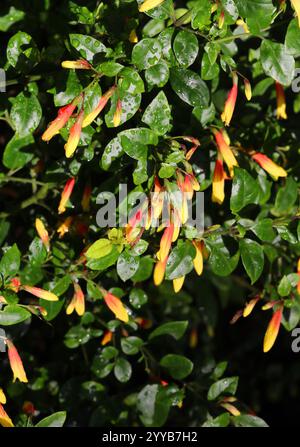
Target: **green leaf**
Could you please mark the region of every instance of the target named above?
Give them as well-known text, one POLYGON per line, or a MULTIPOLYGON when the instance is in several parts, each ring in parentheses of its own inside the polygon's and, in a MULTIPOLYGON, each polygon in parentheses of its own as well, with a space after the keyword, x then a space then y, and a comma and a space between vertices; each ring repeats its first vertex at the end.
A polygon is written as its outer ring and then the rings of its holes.
POLYGON ((271 77, 283 85, 287 86, 290 85, 294 77, 295 65, 295 61, 293 57, 286 50, 285 46, 279 43, 270 41, 268 40, 264 40, 261 45, 260 50, 261 62, 266 75, 271 77))
POLYGON ((130 67, 125 67, 119 74, 120 78, 119 82, 119 86, 124 92, 128 92, 130 94, 139 94, 145 92, 144 83, 142 79, 136 70, 130 67))
POLYGON ((132 369, 131 365, 126 359, 122 357, 118 357, 115 364, 114 369, 114 374, 117 380, 122 383, 125 383, 129 381, 131 377, 132 373, 132 369))
POLYGON ((247 273, 251 280, 251 284, 255 283, 261 275, 264 267, 264 256, 263 247, 256 242, 252 240, 248 239, 242 239, 239 243, 242 261, 242 262, 247 273))
POLYGON ((239 259, 239 251, 232 256, 230 256, 230 252, 225 246, 221 237, 217 242, 212 245, 210 257, 209 262, 214 273, 220 276, 228 276, 234 271, 237 266, 239 259))
POLYGON ((145 123, 155 132, 159 135, 163 135, 167 133, 170 129, 171 113, 170 107, 167 99, 163 91, 160 91, 158 94, 148 106, 145 111, 142 120, 145 123))
POLYGON ((209 102, 209 91, 204 81, 194 72, 188 69, 184 69, 172 68, 170 74, 171 74, 170 79, 171 85, 176 94, 185 102, 193 106, 200 106, 204 107, 208 106, 209 102))
POLYGON ((133 336, 129 336, 121 339, 121 347, 123 352, 127 355, 133 355, 137 354, 140 350, 140 348, 144 343, 142 339, 138 337, 133 336))
POLYGON ((139 309, 148 302, 148 297, 145 291, 141 289, 137 288, 133 288, 130 292, 129 299, 130 304, 136 309, 139 309))
POLYGON ((158 40, 154 38, 144 38, 134 46, 132 53, 132 63, 137 66, 138 70, 146 69, 158 63, 161 57, 162 47, 158 40))
POLYGON ((31 317, 31 316, 30 312, 23 308, 15 304, 10 304, 6 306, 5 306, 4 310, 0 312, 0 326, 8 326, 17 324, 22 322, 26 320, 31 317))
POLYGON ((300 55, 300 34, 299 30, 298 19, 294 18, 289 24, 286 35, 285 40, 285 46, 288 53, 295 57, 299 57, 300 55))
POLYGON ((167 399, 163 391, 159 385, 154 384, 152 385, 146 385, 139 393, 137 397, 137 403, 136 405, 139 416, 143 424, 147 427, 160 427, 165 423, 168 416, 171 405, 170 399, 167 399))
POLYGON ((195 2, 192 12, 192 27, 195 29, 201 29, 210 24, 211 18, 211 2, 208 0, 203 0, 200 2, 195 2))
POLYGON ((232 421, 235 426, 238 427, 268 427, 267 423, 262 419, 256 416, 243 414, 235 417, 232 417, 232 421))
POLYGON ((124 68, 123 65, 120 64, 116 62, 110 61, 106 62, 104 62, 97 67, 97 68, 100 72, 106 76, 110 77, 114 77, 115 76, 124 68))
POLYGON ((31 134, 23 137, 16 136, 15 134, 12 138, 7 144, 4 151, 3 156, 3 165, 9 169, 16 169, 21 168, 31 161, 34 155, 34 154, 27 151, 32 148, 35 141, 33 136, 31 134))
POLYGON ((257 237, 259 237, 262 241, 271 242, 273 241, 276 235, 274 230, 273 229, 273 223, 272 219, 268 218, 266 218, 258 221, 251 229, 257 237))
POLYGON ((186 68, 193 64, 197 57, 199 49, 198 39, 194 34, 188 31, 182 30, 177 35, 174 40, 173 47, 174 53, 179 63, 182 67, 186 68))
POLYGON ((10 228, 10 223, 7 221, 3 219, 1 219, 0 222, 0 246, 2 245, 5 240, 10 228))
POLYGON ((149 340, 151 340, 156 337, 164 335, 169 335, 173 337, 174 339, 179 340, 184 334, 186 330, 188 325, 188 321, 186 320, 184 321, 172 321, 161 325, 151 332, 149 336, 149 340))
POLYGON ((39 52, 37 47, 31 36, 25 32, 19 30, 15 35, 10 38, 7 47, 7 59, 10 65, 19 71, 22 71, 26 73, 32 69, 34 65, 38 62, 39 58, 39 52))
POLYGON ((230 421, 230 417, 229 413, 222 413, 222 414, 218 416, 215 418, 207 420, 202 426, 203 427, 226 427, 229 425, 230 421))
POLYGON ((275 201, 275 206, 272 210, 272 213, 276 216, 288 215, 292 210, 298 198, 298 188, 297 183, 292 177, 288 177, 285 186, 279 189, 275 201))
POLYGON ((36 423, 36 427, 61 427, 64 425, 66 418, 66 413, 65 411, 62 411, 54 413, 53 414, 43 419, 37 424, 36 423))
POLYGON ((103 257, 98 259, 89 259, 86 266, 93 270, 100 270, 102 271, 106 269, 115 264, 119 256, 119 252, 116 247, 117 246, 113 245, 111 250, 110 253, 103 257))
POLYGON ((124 251, 119 257, 118 259, 117 266, 117 272, 119 276, 124 282, 131 278, 136 272, 138 270, 139 264, 139 258, 135 257, 128 253, 129 252, 124 251))
POLYGON ((147 82, 150 87, 156 86, 161 88, 162 87, 168 82, 169 78, 169 69, 168 64, 164 61, 162 60, 146 70, 145 71, 145 78, 147 82))
POLYGON ((167 354, 160 361, 160 365, 167 370, 168 374, 176 380, 181 380, 190 375, 193 369, 193 363, 187 358, 181 355, 167 354))
POLYGON ((112 248, 112 242, 107 239, 103 238, 99 239, 90 246, 86 253, 87 258, 97 259, 101 258, 107 255, 111 252, 112 248))
POLYGON ((195 249, 193 245, 189 242, 184 242, 173 249, 170 254, 168 258, 166 269, 166 279, 171 280, 184 276, 193 270, 193 260, 195 256, 195 249))
POLYGON ((279 295, 284 297, 289 295, 291 291, 292 285, 287 276, 285 275, 284 275, 281 280, 278 286, 278 291, 279 295))
POLYGON ((13 6, 11 6, 7 14, 3 15, 0 19, 0 31, 2 32, 6 32, 11 26, 20 21, 24 18, 25 12, 17 9, 13 6))
POLYGON ((0 273, 6 277, 11 277, 16 275, 19 271, 20 267, 21 255, 19 250, 16 244, 15 244, 11 247, 4 253, 0 262, 0 273))
POLYGON ((79 52, 82 57, 90 62, 92 62, 95 55, 99 53, 106 53, 107 49, 105 45, 98 40, 88 35, 78 34, 70 34, 69 36, 71 45, 79 52))
POLYGON ((32 133, 38 126, 42 116, 42 110, 39 102, 37 98, 34 94, 26 94, 22 91, 13 101, 13 105, 10 114, 11 119, 15 128, 18 137, 23 137, 28 135, 32 133))
POLYGON ((250 27, 250 32, 259 32, 270 24, 272 19, 272 16, 275 10, 272 0, 234 0, 239 12, 242 17, 247 19, 247 22, 250 27))
POLYGON ((230 207, 232 212, 237 213, 247 205, 257 202, 260 190, 258 183, 254 179, 246 170, 239 168, 234 168, 235 174, 233 180, 231 196, 230 201, 230 207))
POLYGON ((209 401, 215 400, 216 399, 221 395, 224 393, 232 395, 234 395, 236 392, 238 384, 238 377, 228 377, 219 380, 211 385, 208 391, 208 393, 207 397, 209 401))

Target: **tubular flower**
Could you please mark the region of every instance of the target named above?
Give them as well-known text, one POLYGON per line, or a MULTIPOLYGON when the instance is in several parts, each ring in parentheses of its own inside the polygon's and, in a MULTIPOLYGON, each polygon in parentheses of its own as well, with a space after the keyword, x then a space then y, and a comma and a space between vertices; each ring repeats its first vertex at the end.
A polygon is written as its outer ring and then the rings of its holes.
POLYGON ((279 82, 276 81, 275 86, 276 90, 277 108, 277 119, 287 119, 286 108, 286 103, 284 90, 282 86, 279 82))
POLYGON ((238 163, 230 147, 225 140, 223 133, 220 131, 215 131, 214 133, 218 149, 229 170, 231 178, 234 174, 234 166, 238 166, 238 163))
POLYGON ((260 296, 258 295, 249 301, 249 303, 246 303, 245 307, 243 311, 243 317, 245 317, 249 316, 252 312, 255 306, 259 300, 260 298, 260 296))
POLYGON ((98 104, 96 108, 85 117, 82 123, 82 128, 84 128, 91 124, 101 112, 104 108, 114 92, 116 87, 114 86, 113 86, 101 97, 98 104))
POLYGON ((59 133, 60 129, 62 129, 66 124, 76 108, 78 103, 78 98, 75 98, 71 103, 59 109, 58 112, 57 116, 50 124, 44 133, 43 132, 42 139, 44 141, 50 141, 52 137, 59 133))
POLYGON ((120 299, 109 292, 101 288, 101 291, 103 295, 104 300, 109 309, 113 312, 116 318, 126 323, 130 320, 129 319, 127 311, 120 299))
POLYGON ((185 276, 183 276, 178 278, 177 278, 173 280, 173 284, 174 292, 177 293, 182 289, 185 279, 185 276))
POLYGON ((37 218, 36 217, 35 224, 36 230, 39 236, 47 250, 49 250, 50 247, 49 236, 48 232, 45 227, 41 219, 37 218))
POLYGON ((193 259, 194 268, 198 276, 199 275, 200 276, 202 274, 203 270, 203 248, 204 244, 203 241, 195 240, 193 240, 193 244, 196 250, 196 254, 194 260, 193 259))
POLYGON ((225 12, 223 11, 221 11, 218 22, 218 25, 219 29, 222 29, 224 25, 225 19, 225 12))
POLYGON ((108 330, 107 330, 104 335, 101 341, 101 345, 104 346, 109 343, 112 339, 113 335, 113 332, 112 332, 108 330))
POLYGON ((60 214, 64 213, 66 209, 66 205, 72 193, 75 183, 75 178, 70 178, 66 183, 64 189, 61 195, 61 198, 58 209, 58 213, 60 214))
POLYGON ((263 352, 268 352, 273 346, 276 340, 279 331, 282 318, 283 311, 283 307, 282 306, 277 310, 275 311, 266 331, 264 339, 263 348, 263 352))
POLYGON ((24 285, 23 284, 22 289, 31 294, 41 299, 43 299, 47 301, 58 301, 58 297, 53 293, 40 288, 31 286, 24 285))
POLYGON ((229 93, 226 101, 225 104, 224 110, 221 116, 222 121, 224 122, 226 126, 230 126, 229 125, 231 121, 236 103, 238 91, 238 78, 237 74, 234 72, 232 73, 233 81, 233 85, 229 93))
POLYGON ((245 95, 248 101, 250 101, 252 97, 252 91, 251 84, 248 79, 244 78, 245 95))
POLYGON ((129 35, 129 42, 133 43, 137 43, 138 41, 138 37, 136 33, 136 30, 134 29, 132 29, 129 35))
POLYGON ((223 163, 222 156, 218 155, 215 166, 212 183, 212 202, 220 204, 222 204, 225 198, 225 180, 227 177, 223 167, 223 163))
POLYGON ((118 99, 117 102, 116 108, 115 112, 113 116, 113 121, 114 127, 118 127, 119 126, 121 122, 122 108, 122 103, 120 99, 118 99))
POLYGON ((153 217, 157 219, 159 218, 162 212, 164 204, 164 200, 165 188, 161 186, 161 185, 157 176, 156 175, 154 182, 154 191, 151 195, 151 213, 153 213, 153 217))
POLYGON ((70 216, 66 218, 62 224, 61 223, 57 230, 57 231, 59 234, 59 238, 61 238, 63 237, 65 233, 69 232, 69 229, 71 224, 73 220, 73 218, 74 217, 70 216))
POLYGON ((90 206, 91 192, 92 191, 91 186, 90 184, 87 184, 84 189, 83 196, 82 195, 81 205, 84 212, 88 212, 90 210, 90 206))
POLYGON ((253 154, 252 157, 260 166, 276 180, 280 177, 285 177, 287 176, 287 172, 281 167, 271 160, 270 158, 263 154, 258 152, 253 154))
POLYGON ((26 383, 28 382, 21 358, 20 357, 17 350, 12 342, 8 339, 7 338, 6 342, 8 349, 8 355, 10 366, 12 370, 13 374, 13 381, 14 383, 17 379, 22 382, 26 383))
POLYGON ((63 68, 72 69, 81 69, 90 70, 92 67, 90 63, 83 59, 79 59, 79 60, 72 61, 68 60, 62 62, 61 65, 63 68))
POLYGON ((231 414, 234 416, 239 416, 241 414, 239 410, 233 405, 229 403, 224 402, 226 403, 221 403, 220 406, 221 406, 225 409, 231 414))
POLYGON ((133 216, 129 219, 128 224, 127 224, 125 229, 126 239, 128 243, 135 243, 141 236, 144 230, 145 218, 145 211, 148 212, 144 209, 146 202, 144 202, 144 203, 133 216))
POLYGON ((174 225, 173 223, 169 223, 169 224, 165 229, 162 237, 160 243, 160 249, 158 253, 157 254, 158 259, 161 261, 165 261, 167 258, 169 254, 169 252, 171 248, 172 241, 174 230, 174 225))
POLYGON ((82 124, 84 115, 84 110, 82 109, 79 114, 75 122, 71 128, 70 131, 68 140, 64 147, 66 157, 68 158, 72 157, 79 143, 82 128, 82 124))
POLYGON ((6 402, 6 397, 1 387, 0 390, 0 404, 5 404, 6 402))
POLYGON ((192 156, 200 145, 200 144, 199 140, 193 137, 184 137, 184 140, 191 142, 193 145, 191 149, 187 152, 185 157, 188 162, 192 156))
POLYGON ((154 281, 154 285, 159 286, 163 281, 165 273, 167 261, 168 258, 167 257, 164 261, 160 261, 160 259, 156 264, 154 268, 154 278, 153 276, 154 281))
POLYGON ((79 284, 75 283, 74 284, 74 293, 73 297, 66 310, 66 314, 68 315, 72 313, 75 310, 78 315, 81 316, 84 314, 85 310, 85 301, 83 292, 79 284))
POLYGON ((2 405, 0 403, 0 425, 3 427, 14 427, 14 425, 12 421, 5 411, 2 405))
POLYGON ((300 26, 300 0, 291 0, 291 2, 293 6, 293 8, 294 8, 298 18, 299 28, 300 26))
POLYGON ((160 5, 165 0, 145 0, 139 7, 139 11, 141 12, 145 12, 154 8, 160 5))
POLYGON ((174 224, 174 229, 172 238, 172 242, 176 242, 179 236, 181 227, 181 223, 179 213, 175 210, 174 209, 173 216, 172 220, 174 224))

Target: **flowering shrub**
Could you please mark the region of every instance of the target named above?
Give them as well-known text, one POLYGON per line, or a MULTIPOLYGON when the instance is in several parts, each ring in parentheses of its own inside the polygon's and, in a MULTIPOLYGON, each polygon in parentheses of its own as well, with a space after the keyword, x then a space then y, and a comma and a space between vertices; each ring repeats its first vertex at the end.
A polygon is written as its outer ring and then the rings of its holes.
POLYGON ((0 26, 2 51, 1 140, 4 146, 0 184, 1 203, 0 224, 1 261, 0 320, 0 425, 5 426, 62 426, 95 426, 116 425, 265 426, 275 420, 276 406, 288 417, 282 401, 299 399, 299 369, 290 358, 291 332, 300 321, 299 124, 300 100, 296 68, 300 50, 300 0, 190 0, 30 1, 1 2, 0 26))

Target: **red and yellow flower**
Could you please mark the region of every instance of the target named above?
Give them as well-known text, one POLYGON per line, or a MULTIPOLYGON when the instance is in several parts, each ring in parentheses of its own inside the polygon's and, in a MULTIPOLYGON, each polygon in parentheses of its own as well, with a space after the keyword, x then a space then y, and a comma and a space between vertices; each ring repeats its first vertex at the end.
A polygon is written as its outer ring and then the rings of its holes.
POLYGON ((69 60, 63 61, 61 64, 62 68, 73 69, 82 69, 89 70, 92 68, 91 64, 87 61, 83 59, 80 59, 78 60, 73 61, 69 60))
POLYGON ((73 216, 68 216, 59 226, 57 230, 57 231, 59 234, 59 238, 62 238, 69 230, 73 220, 73 216))
POLYGON ((116 88, 117 87, 113 86, 101 97, 97 106, 97 107, 84 118, 82 124, 82 128, 84 128, 91 124, 101 112, 104 108, 114 92, 116 88))
POLYGON ((287 172, 281 167, 274 162, 268 157, 265 155, 261 153, 258 152, 251 155, 253 160, 255 161, 268 173, 277 181, 279 177, 285 177, 287 176, 287 172))
POLYGON ((109 330, 107 330, 104 334, 104 335, 101 341, 101 345, 104 346, 111 342, 113 336, 113 332, 109 330))
POLYGON ((92 188, 91 190, 91 186, 89 183, 85 186, 81 202, 81 205, 84 212, 88 212, 90 209, 90 203, 92 188))
POLYGON ((222 131, 218 131, 214 130, 215 139, 217 144, 218 150, 226 164, 229 170, 230 176, 233 177, 234 173, 234 167, 239 165, 227 141, 227 136, 222 131))
POLYGON ((113 116, 113 121, 114 127, 118 127, 119 126, 121 122, 122 108, 122 103, 120 99, 117 100, 116 109, 113 116))
POLYGON ((51 140, 52 137, 59 133, 59 132, 66 124, 72 115, 77 106, 79 101, 81 97, 77 97, 69 104, 65 106, 60 108, 58 111, 57 117, 51 122, 45 132, 43 133, 42 138, 43 141, 47 141, 51 140))
POLYGON ((79 143, 81 134, 82 126, 84 115, 84 110, 82 109, 78 115, 75 122, 71 128, 67 142, 64 147, 66 157, 68 158, 72 157, 79 143))
POLYGON ((232 72, 233 84, 233 85, 228 95, 227 99, 225 103, 224 110, 221 116, 222 121, 224 122, 227 127, 230 123, 233 115, 236 103, 238 91, 238 77, 236 73, 237 72, 232 72))
POLYGON ((66 209, 66 205, 72 193, 75 183, 75 178, 70 178, 72 179, 68 179, 65 185, 63 192, 62 192, 60 201, 58 209, 58 213, 60 214, 64 213, 66 209))
POLYGON ((2 405, 0 403, 0 425, 3 427, 14 427, 14 425, 11 419, 5 411, 2 405))
POLYGON ((219 153, 218 155, 215 166, 212 182, 212 202, 220 204, 222 204, 225 198, 225 181, 228 177, 224 170, 222 157, 219 153))
POLYGON ((22 288, 22 290, 24 290, 29 293, 41 299, 43 299, 47 301, 58 301, 58 297, 53 293, 37 287, 25 285, 23 285, 22 288))
POLYGON ((269 351, 273 346, 275 342, 278 335, 282 318, 283 312, 283 307, 281 304, 280 308, 275 311, 269 324, 267 330, 265 334, 263 345, 263 350, 265 353, 269 351))
POLYGON ((6 342, 8 349, 8 355, 10 366, 12 370, 13 374, 13 381, 14 383, 17 379, 22 382, 27 383, 28 381, 23 365, 22 361, 19 355, 17 350, 11 340, 7 339, 6 338, 6 342))
POLYGON ((85 310, 85 300, 83 292, 79 284, 78 283, 74 283, 74 293, 73 297, 66 310, 66 314, 69 315, 75 310, 78 315, 81 316, 84 314, 85 310))
POLYGON ((102 288, 100 288, 102 294, 105 302, 108 307, 114 314, 116 318, 126 323, 130 320, 129 319, 128 313, 125 307, 119 298, 102 288))

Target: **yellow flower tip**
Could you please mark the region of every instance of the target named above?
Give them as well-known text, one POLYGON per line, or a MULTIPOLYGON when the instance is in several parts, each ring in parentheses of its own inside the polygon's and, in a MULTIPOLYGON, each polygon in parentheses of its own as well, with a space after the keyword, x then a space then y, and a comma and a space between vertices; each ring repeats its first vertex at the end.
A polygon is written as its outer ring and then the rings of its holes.
POLYGON ((218 25, 219 29, 222 29, 224 25, 225 19, 225 12, 223 11, 221 11, 218 22, 218 25))
POLYGON ((213 177, 212 184, 212 202, 217 203, 221 205, 223 202, 225 198, 225 179, 226 177, 225 172, 223 166, 223 162, 221 157, 218 157, 216 161, 213 177))
POLYGON ((185 277, 186 276, 182 276, 182 277, 174 279, 173 282, 173 284, 174 292, 177 293, 182 289, 184 283, 185 277))
POLYGON ((245 95, 247 100, 250 101, 252 98, 252 90, 251 85, 248 79, 244 79, 245 95))
POLYGON ((5 404, 6 402, 6 397, 1 387, 0 390, 0 404, 5 404))
POLYGON ((154 269, 154 277, 153 275, 154 284, 155 286, 159 286, 163 281, 165 274, 166 265, 167 261, 167 257, 165 260, 166 261, 158 261, 155 266, 154 269))
POLYGON ((51 141, 52 137, 58 134, 60 130, 64 127, 73 113, 78 103, 79 97, 73 100, 72 103, 69 104, 60 108, 58 111, 57 117, 50 123, 48 127, 45 131, 42 136, 42 140, 46 142, 51 141))
POLYGON ((194 268, 198 276, 199 276, 202 274, 203 270, 203 243, 204 242, 195 240, 194 239, 193 244, 196 250, 196 254, 194 259, 193 262, 194 268))
POLYGON ((231 414, 234 416, 239 416, 241 414, 239 410, 233 405, 229 403, 225 403, 227 402, 219 404, 231 414))
POLYGON ((36 217, 35 223, 35 227, 38 234, 43 243, 47 250, 49 250, 50 244, 49 240, 49 236, 48 232, 45 227, 41 219, 37 218, 36 217))
POLYGON ((68 158, 72 157, 79 143, 81 134, 82 124, 84 115, 84 111, 82 110, 81 110, 74 124, 70 130, 70 132, 68 140, 64 147, 66 156, 68 158))
MULTIPOLYGON (((219 152, 221 154, 222 158, 225 162, 229 170, 230 176, 233 177, 234 173, 234 167, 239 165, 230 147, 226 142, 224 137, 224 133, 221 131, 215 131, 214 133, 219 152)), ((220 166, 217 168, 220 169, 220 166)))
POLYGON ((168 257, 172 242, 174 231, 174 224, 170 223, 165 229, 162 237, 160 243, 160 248, 159 253, 160 259, 161 261, 165 261, 168 257))
POLYGON ((122 110, 122 104, 120 99, 118 99, 115 112, 113 116, 113 121, 114 127, 118 127, 119 126, 121 122, 122 110))
POLYGON ((263 352, 266 353, 270 351, 274 344, 278 335, 282 318, 283 309, 282 307, 277 310, 274 313, 266 331, 263 344, 263 352))
POLYGON ((300 28, 300 0, 291 0, 291 2, 298 18, 298 23, 300 28))
POLYGON ((91 68, 91 64, 90 64, 85 60, 81 59, 79 60, 72 61, 68 60, 64 61, 61 63, 62 68, 73 69, 81 69, 90 70, 91 68))
POLYGON ((245 317, 245 318, 251 314, 255 306, 260 298, 260 296, 254 297, 256 298, 251 299, 249 303, 247 303, 243 311, 243 317, 245 317))
POLYGON ((12 370, 13 374, 13 381, 14 383, 17 379, 23 383, 27 383, 28 381, 23 365, 22 361, 19 355, 17 350, 12 342, 8 339, 7 338, 6 343, 8 347, 8 355, 10 366, 12 370))
POLYGON ((276 93, 277 105, 277 109, 276 116, 277 114, 277 119, 287 119, 286 106, 286 102, 284 90, 281 84, 277 82, 275 83, 276 93))
POLYGON ((82 124, 82 128, 84 128, 91 124, 97 117, 99 115, 106 105, 108 101, 114 92, 116 88, 117 87, 113 86, 101 97, 95 109, 87 115, 85 117, 83 120, 82 124))
POLYGON ((116 318, 126 323, 130 320, 129 319, 128 313, 126 309, 119 298, 108 292, 103 290, 103 297, 107 306, 114 314, 116 318))
POLYGON ((23 287, 22 285, 22 289, 35 296, 41 299, 43 299, 47 301, 57 301, 60 299, 53 293, 40 288, 31 286, 24 285, 23 287))
POLYGON ((163 3, 164 0, 145 0, 140 6, 139 4, 139 8, 138 8, 140 12, 146 12, 158 6, 163 3))
POLYGON ((3 427, 14 427, 14 425, 11 419, 5 411, 2 405, 0 403, 0 425, 3 427))
POLYGON ((248 26, 243 19, 238 19, 236 22, 237 25, 242 27, 245 33, 250 33, 249 27, 248 26))
POLYGON ((133 43, 137 43, 138 41, 138 37, 136 33, 136 30, 135 29, 131 30, 131 31, 129 35, 129 42, 133 43))

